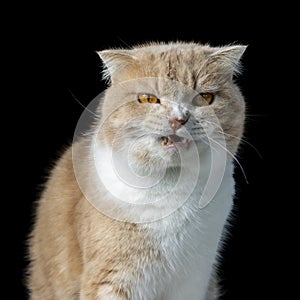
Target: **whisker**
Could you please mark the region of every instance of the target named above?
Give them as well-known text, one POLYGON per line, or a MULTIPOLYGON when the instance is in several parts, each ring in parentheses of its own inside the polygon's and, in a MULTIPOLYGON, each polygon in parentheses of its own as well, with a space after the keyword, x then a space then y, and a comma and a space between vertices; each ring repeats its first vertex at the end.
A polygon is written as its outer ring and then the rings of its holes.
POLYGON ((98 115, 94 113, 94 112, 90 110, 79 101, 79 100, 70 89, 67 89, 68 91, 77 103, 81 106, 86 110, 89 112, 94 116, 98 118, 98 115))
POLYGON ((266 114, 247 114, 246 112, 245 116, 248 117, 265 117, 268 115, 266 114))
POLYGON ((119 36, 116 37, 129 49, 132 49, 132 46, 131 46, 127 43, 119 36))
POLYGON ((222 130, 223 130, 221 125, 215 122, 210 121, 206 120, 202 121, 205 123, 209 123, 213 125, 214 125, 222 130))
POLYGON ((238 140, 240 140, 244 143, 248 144, 251 148, 252 147, 255 152, 256 152, 260 159, 264 159, 263 158, 261 154, 257 148, 252 144, 243 138, 240 138, 230 134, 226 133, 220 131, 219 133, 221 133, 227 136, 234 138, 238 140))
POLYGON ((207 142, 203 139, 200 140, 203 142, 208 146, 214 151, 215 151, 216 153, 217 149, 213 147, 210 143, 207 142))
POLYGON ((197 136, 193 135, 191 135, 192 140, 195 142, 200 141, 207 145, 210 148, 215 151, 217 151, 217 149, 213 147, 210 143, 205 140, 207 137, 207 135, 206 134, 202 134, 197 136))
POLYGON ((219 124, 215 123, 216 122, 208 121, 206 119, 206 123, 207 122, 214 125, 222 130, 217 132, 225 135, 236 139, 242 141, 242 142, 247 144, 256 152, 260 159, 263 159, 263 157, 262 155, 256 147, 245 139, 246 138, 240 137, 238 137, 224 132, 222 128, 219 124))
POLYGON ((236 158, 234 154, 233 154, 225 147, 213 139, 209 137, 207 137, 209 140, 217 144, 218 145, 224 150, 233 158, 240 168, 247 184, 249 184, 246 174, 241 164, 237 158, 236 158))

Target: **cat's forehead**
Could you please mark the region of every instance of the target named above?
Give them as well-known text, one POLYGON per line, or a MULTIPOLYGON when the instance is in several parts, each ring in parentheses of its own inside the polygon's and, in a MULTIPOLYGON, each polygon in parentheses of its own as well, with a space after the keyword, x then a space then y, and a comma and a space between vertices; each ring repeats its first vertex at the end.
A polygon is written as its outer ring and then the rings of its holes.
POLYGON ((169 45, 151 45, 151 46, 134 49, 135 54, 143 67, 140 70, 141 76, 151 76, 163 77, 180 82, 188 86, 193 87, 197 78, 200 68, 211 51, 209 47, 190 44, 173 44, 169 45))
POLYGON ((211 47, 207 45, 203 45, 194 43, 172 43, 166 44, 162 43, 162 44, 161 44, 152 43, 135 47, 131 49, 136 52, 138 54, 155 54, 159 55, 164 54, 172 54, 189 55, 195 53, 202 55, 208 54, 212 52, 212 47, 211 47))
POLYGON ((166 44, 153 44, 143 45, 129 49, 116 49, 100 51, 99 54, 101 58, 105 63, 104 78, 109 79, 114 84, 137 78, 152 77, 167 78, 184 84, 190 87, 196 87, 199 82, 205 82, 211 85, 222 85, 225 81, 230 82, 233 74, 239 72, 239 61, 246 47, 238 45, 233 46, 215 47, 193 43, 170 43, 166 44))

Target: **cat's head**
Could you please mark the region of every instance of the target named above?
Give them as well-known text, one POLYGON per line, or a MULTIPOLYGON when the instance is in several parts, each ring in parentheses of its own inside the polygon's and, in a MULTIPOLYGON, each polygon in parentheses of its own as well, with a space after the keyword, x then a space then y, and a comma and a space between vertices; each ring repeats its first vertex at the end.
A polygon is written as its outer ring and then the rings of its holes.
POLYGON ((135 163, 147 165, 151 167, 159 166, 162 160, 172 165, 180 164, 180 156, 188 154, 193 144, 200 152, 209 150, 225 139, 225 146, 233 155, 236 151, 243 132, 245 104, 241 93, 234 81, 234 75, 240 72, 240 59, 246 47, 238 45, 221 47, 214 47, 193 43, 178 43, 141 45, 131 49, 106 50, 98 52, 105 65, 104 77, 110 82, 110 87, 107 89, 101 109, 102 118, 101 137, 112 148, 117 152, 126 152, 135 163))

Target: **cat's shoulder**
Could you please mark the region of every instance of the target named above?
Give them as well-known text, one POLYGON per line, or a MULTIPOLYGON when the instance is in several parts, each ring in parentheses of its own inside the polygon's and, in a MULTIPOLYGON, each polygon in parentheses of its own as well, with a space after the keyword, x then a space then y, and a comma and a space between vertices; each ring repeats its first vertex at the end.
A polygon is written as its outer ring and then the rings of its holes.
POLYGON ((57 160, 49 175, 49 178, 47 186, 47 191, 51 190, 57 194, 63 195, 76 194, 81 194, 80 188, 79 188, 75 174, 74 167, 74 147, 78 149, 82 148, 82 143, 76 143, 71 146, 65 147, 60 156, 57 160))

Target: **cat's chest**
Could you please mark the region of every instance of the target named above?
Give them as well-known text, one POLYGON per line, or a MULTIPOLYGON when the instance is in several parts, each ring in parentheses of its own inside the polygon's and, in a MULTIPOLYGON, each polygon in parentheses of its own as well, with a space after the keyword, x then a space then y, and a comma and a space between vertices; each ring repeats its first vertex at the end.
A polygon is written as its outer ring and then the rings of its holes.
POLYGON ((196 221, 197 216, 199 219, 199 214, 187 213, 184 209, 180 209, 179 212, 175 212, 172 216, 167 217, 153 224, 147 226, 149 236, 151 237, 155 247, 160 250, 162 256, 167 268, 180 270, 181 266, 186 266, 191 263, 192 264, 196 262, 203 253, 201 253, 201 244, 203 245, 206 238, 203 234, 204 225, 196 221))
MULTIPOLYGON (((207 253, 206 247, 203 247, 205 238, 202 234, 203 230, 203 226, 195 221, 196 216, 184 215, 184 209, 180 209, 179 213, 175 213, 171 216, 151 224, 144 225, 148 232, 147 236, 152 240, 153 246, 159 253, 159 259, 143 269, 143 276, 148 280, 152 278, 152 285, 156 287, 155 290, 161 290, 159 299, 184 299, 186 297, 191 300, 190 294, 185 294, 186 287, 189 290, 194 289, 193 285, 199 289, 199 282, 204 282, 203 276, 210 272, 211 266, 214 260, 215 255, 214 251, 207 253), (192 283, 191 278, 195 279, 196 284, 192 283), (172 294, 176 291, 176 296, 172 294)), ((146 284, 143 293, 147 293, 150 284, 146 284)))
POLYGON ((187 273, 192 274, 195 270, 204 269, 209 265, 214 263, 220 237, 231 206, 231 200, 229 195, 226 195, 225 190, 222 191, 225 193, 217 193, 214 200, 205 209, 200 209, 198 205, 197 199, 192 199, 169 216, 151 224, 146 225, 148 233, 152 240, 156 249, 160 249, 166 268, 177 276, 178 272, 187 273))

